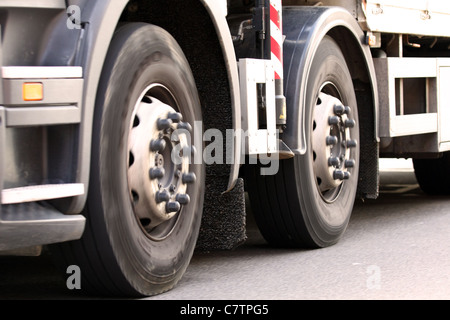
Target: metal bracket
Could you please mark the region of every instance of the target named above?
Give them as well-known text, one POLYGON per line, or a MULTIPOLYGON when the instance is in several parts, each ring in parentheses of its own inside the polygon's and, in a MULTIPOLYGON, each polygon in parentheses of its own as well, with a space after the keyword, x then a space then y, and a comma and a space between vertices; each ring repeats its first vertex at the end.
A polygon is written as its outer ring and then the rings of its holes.
POLYGON ((266 39, 266 20, 267 12, 266 7, 262 6, 259 6, 254 8, 253 13, 253 27, 256 32, 257 32, 258 36, 259 39, 262 40, 266 39))
POLYGON ((247 136, 246 150, 246 154, 251 155, 274 153, 278 152, 278 146, 276 122, 275 85, 273 64, 270 60, 247 59, 240 59, 239 64, 241 91, 241 102, 243 122, 242 126, 247 136), (259 112, 258 107, 257 84, 265 84, 265 89, 263 93, 265 97, 266 128, 260 130, 258 119, 259 112))

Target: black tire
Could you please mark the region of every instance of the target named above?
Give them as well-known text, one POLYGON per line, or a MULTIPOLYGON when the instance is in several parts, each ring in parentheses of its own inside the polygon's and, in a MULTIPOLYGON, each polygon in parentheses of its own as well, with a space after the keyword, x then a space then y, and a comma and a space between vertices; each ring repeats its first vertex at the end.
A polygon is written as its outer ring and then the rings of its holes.
POLYGON ((430 195, 450 195, 450 152, 444 152, 442 157, 434 159, 413 159, 415 175, 421 189, 426 193, 430 195))
MULTIPOLYGON (((166 104, 183 115, 183 120, 191 124, 202 119, 201 108, 194 79, 184 54, 173 38, 161 28, 143 23, 131 23, 122 26, 116 31, 105 62, 98 92, 93 128, 93 140, 90 183, 87 203, 83 213, 88 221, 81 240, 58 245, 53 251, 64 259, 62 266, 79 265, 81 272, 81 288, 89 293, 118 296, 148 296, 158 294, 173 288, 183 275, 192 257, 199 231, 202 213, 205 175, 203 164, 189 164, 190 173, 196 176, 196 181, 178 182, 190 197, 190 202, 186 203, 169 219, 150 228, 142 220, 151 220, 137 217, 137 195, 130 189, 131 179, 138 178, 130 170, 134 157, 129 145, 132 130, 136 124, 136 108, 144 103, 152 108, 155 102, 160 106, 166 104)), ((150 151, 147 144, 137 152, 145 156, 150 151)), ((140 173, 144 179, 149 176, 149 172, 146 168, 140 173)), ((150 217, 153 217, 153 208, 148 208, 150 217)), ((139 119, 142 123, 148 120, 139 119)))
MULTIPOLYGON (((344 58, 338 45, 330 37, 325 37, 319 46, 312 63, 307 84, 306 115, 306 128, 307 154, 280 161, 280 167, 278 173, 272 176, 261 176, 258 168, 249 169, 250 174, 247 178, 249 197, 257 224, 263 236, 269 243, 279 246, 311 248, 325 247, 335 244, 340 239, 347 227, 353 207, 357 189, 359 164, 359 148, 358 144, 334 151, 343 154, 345 148, 349 153, 348 168, 344 168, 341 162, 337 167, 348 173, 343 181, 327 178, 332 182, 339 185, 328 190, 322 184, 323 180, 315 169, 319 158, 317 154, 325 152, 317 149, 317 144, 312 140, 316 138, 318 125, 315 118, 326 119, 320 116, 316 110, 322 102, 319 98, 319 94, 329 102, 334 102, 333 97, 342 102, 339 119, 339 126, 343 125, 344 117, 341 113, 343 106, 350 106, 345 109, 346 120, 353 120, 353 125, 348 131, 354 144, 359 141, 359 133, 358 114, 355 94, 350 74, 344 58)), ((338 145, 343 141, 340 136, 338 145)))

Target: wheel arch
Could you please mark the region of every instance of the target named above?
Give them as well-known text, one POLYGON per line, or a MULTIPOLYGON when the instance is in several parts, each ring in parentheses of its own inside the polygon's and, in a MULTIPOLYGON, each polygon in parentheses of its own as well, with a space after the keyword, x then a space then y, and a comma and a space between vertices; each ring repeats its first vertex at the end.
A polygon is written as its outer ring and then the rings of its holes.
MULTIPOLYGON (((217 126, 217 122, 211 121, 209 127, 216 127, 224 131, 229 128, 241 128, 240 99, 237 64, 231 37, 225 18, 224 8, 215 0, 188 0, 181 2, 173 0, 157 0, 147 1, 141 0, 130 2, 126 0, 110 0, 108 1, 87 1, 81 4, 81 20, 86 23, 84 43, 77 54, 80 58, 80 63, 83 67, 85 81, 83 103, 84 108, 80 138, 80 145, 78 154, 79 162, 76 179, 86 185, 86 193, 75 198, 72 202, 68 211, 73 212, 80 212, 84 207, 87 197, 87 190, 89 181, 92 126, 97 89, 107 51, 117 25, 124 22, 146 22, 158 25, 167 30, 179 43, 188 59, 194 74, 198 87, 203 106, 208 113, 210 118, 214 118, 214 112, 222 115, 221 119, 228 119, 221 122, 222 128, 217 126), (215 65, 211 58, 215 59, 219 65, 215 65), (217 85, 218 81, 227 85, 217 85), (209 45, 215 46, 213 51, 209 45)), ((230 175, 228 189, 233 188, 238 178, 239 168, 239 162, 235 160, 233 165, 227 165, 226 169, 230 175)), ((236 157, 240 156, 240 150, 235 150, 236 157)), ((240 148, 240 143, 234 143, 235 148, 240 148)), ((216 170, 223 172, 222 167, 216 170)))
POLYGON ((365 124, 361 128, 361 158, 358 197, 375 198, 378 194, 378 91, 375 71, 369 46, 363 45, 364 34, 354 18, 350 13, 343 9, 336 7, 289 7, 284 9, 283 26, 286 37, 284 45, 285 90, 288 120, 287 128, 283 134, 283 139, 291 149, 297 153, 304 154, 306 150, 304 115, 304 108, 307 89, 308 73, 315 53, 322 39, 327 35, 332 37, 342 50, 352 77, 358 104, 360 122, 365 124), (302 21, 302 25, 298 26, 298 21, 302 21))
MULTIPOLYGON (((168 31, 178 42, 191 66, 198 89, 203 111, 204 130, 211 129, 219 129, 225 138, 227 129, 241 129, 241 115, 239 81, 238 68, 232 39, 226 18, 226 12, 222 1, 212 0, 155 0, 149 1, 139 0, 132 2, 138 6, 136 13, 128 13, 122 16, 122 21, 136 21, 147 22, 158 25, 168 31)), ((217 164, 208 167, 207 172, 219 175, 229 175, 228 192, 235 186, 239 173, 239 161, 241 144, 238 136, 234 135, 234 158, 231 164, 227 164, 224 158, 224 164, 217 164)))

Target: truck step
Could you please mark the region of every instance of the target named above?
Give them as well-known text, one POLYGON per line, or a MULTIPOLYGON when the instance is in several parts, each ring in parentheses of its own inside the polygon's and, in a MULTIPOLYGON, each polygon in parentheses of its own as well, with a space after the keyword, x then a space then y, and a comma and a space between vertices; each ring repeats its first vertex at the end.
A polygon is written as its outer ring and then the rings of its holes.
POLYGON ((79 239, 82 235, 85 225, 85 217, 81 215, 65 215, 50 206, 45 206, 35 202, 5 205, 1 205, 0 222, 0 251, 8 250, 39 245, 43 245, 60 242, 79 239))

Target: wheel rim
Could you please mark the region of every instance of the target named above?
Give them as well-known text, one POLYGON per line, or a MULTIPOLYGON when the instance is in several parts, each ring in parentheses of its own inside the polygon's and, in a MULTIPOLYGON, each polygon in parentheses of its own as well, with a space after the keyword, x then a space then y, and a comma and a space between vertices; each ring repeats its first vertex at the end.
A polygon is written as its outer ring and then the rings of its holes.
POLYGON ((356 147, 357 141, 351 137, 351 130, 355 125, 355 120, 351 119, 351 110, 349 106, 344 106, 337 87, 332 82, 327 82, 322 86, 314 107, 313 115, 312 134, 312 147, 313 169, 317 188, 323 200, 330 203, 337 199, 346 180, 350 179, 352 169, 355 165, 355 161, 352 157, 351 149, 356 147))
POLYGON ((183 115, 178 112, 179 108, 173 95, 164 85, 154 84, 145 89, 135 105, 131 120, 128 141, 128 187, 134 213, 141 228, 145 234, 153 240, 162 240, 170 234, 177 222, 184 209, 190 202, 189 190, 188 185, 195 182, 196 178, 194 172, 189 172, 191 147, 189 134, 191 127, 189 123, 183 121, 183 115), (161 100, 167 101, 170 105, 163 102, 161 100))

